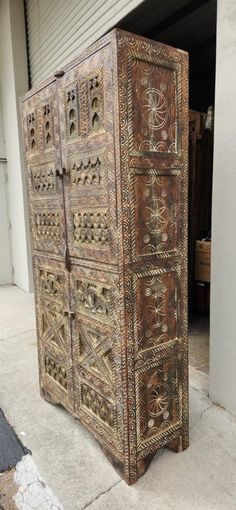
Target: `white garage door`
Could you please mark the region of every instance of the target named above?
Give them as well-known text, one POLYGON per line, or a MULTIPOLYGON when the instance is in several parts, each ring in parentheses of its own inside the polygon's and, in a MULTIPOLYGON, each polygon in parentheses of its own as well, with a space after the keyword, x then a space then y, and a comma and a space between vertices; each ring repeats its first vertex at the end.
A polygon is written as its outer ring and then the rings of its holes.
POLYGON ((141 4, 143 0, 52 0, 26 0, 26 14, 28 38, 29 60, 31 85, 34 86, 43 79, 51 75, 59 68, 69 62, 79 54, 83 49, 96 40, 113 27, 127 14, 133 10, 137 5, 141 4))

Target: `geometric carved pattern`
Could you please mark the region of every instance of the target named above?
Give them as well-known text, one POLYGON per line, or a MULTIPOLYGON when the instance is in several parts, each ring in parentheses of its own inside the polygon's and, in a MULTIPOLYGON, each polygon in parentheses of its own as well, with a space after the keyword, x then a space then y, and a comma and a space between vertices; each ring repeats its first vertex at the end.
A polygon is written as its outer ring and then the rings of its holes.
POLYGON ((176 310, 177 298, 176 275, 174 272, 170 272, 141 278, 137 280, 136 290, 137 310, 137 337, 138 349, 142 350, 162 344, 169 340, 176 339, 176 325, 177 317, 176 310))
POLYGON ((161 365, 146 372, 142 373, 138 373, 138 391, 140 396, 139 401, 139 417, 137 425, 138 433, 138 441, 141 446, 143 442, 153 439, 160 434, 177 425, 181 417, 181 407, 178 376, 178 370, 171 359, 161 365))
POLYGON ((76 297, 78 304, 78 312, 92 317, 97 320, 105 322, 109 321, 111 314, 111 289, 103 284, 96 282, 89 281, 85 280, 77 280, 76 287, 76 297))
POLYGON ((64 324, 65 317, 57 311, 45 307, 43 310, 42 319, 43 324, 42 325, 42 337, 45 347, 50 348, 50 346, 57 355, 59 353, 65 356, 66 352, 65 326, 64 324))
POLYGON ((45 359, 45 372, 51 377, 66 390, 67 390, 67 373, 65 368, 64 368, 56 361, 50 356, 46 354, 45 359))
POLYGON ((72 88, 67 89, 65 96, 66 121, 67 134, 67 138, 77 137, 79 134, 79 120, 78 97, 78 87, 76 83, 72 88))
POLYGON ((43 128, 44 148, 46 149, 50 148, 53 144, 53 125, 52 118, 53 120, 52 113, 52 109, 51 104, 47 103, 43 106, 43 128))
POLYGON ((35 216, 35 232, 38 239, 49 239, 54 240, 62 238, 61 227, 61 217, 59 212, 38 212, 35 216))
POLYGON ((73 215, 74 231, 74 241, 76 244, 81 243, 91 244, 105 246, 109 241, 109 232, 107 216, 107 211, 104 209, 102 213, 100 210, 96 211, 97 210, 91 211, 89 210, 82 213, 75 212, 73 215))
POLYGON ((85 186, 92 185, 97 186, 102 184, 102 172, 103 168, 101 166, 101 159, 97 156, 91 156, 79 161, 73 164, 71 174, 71 182, 72 186, 85 186))
POLYGON ((102 80, 101 75, 102 74, 98 73, 88 80, 89 97, 90 109, 90 129, 95 130, 99 129, 101 127, 102 123, 103 102, 102 93, 102 80))
POLYGON ((82 394, 82 403, 87 409, 93 413, 104 422, 107 426, 113 427, 114 423, 113 412, 113 406, 111 402, 110 402, 101 395, 87 385, 83 384, 81 388, 82 394))
POLYGON ((61 303, 63 298, 63 279, 61 275, 56 275, 51 272, 44 269, 40 269, 39 275, 39 279, 40 291, 43 297, 61 303))
POLYGON ((54 164, 46 164, 41 166, 33 167, 31 171, 32 184, 33 192, 41 194, 47 193, 46 194, 56 191, 56 172, 54 164))
MULTIPOLYGON (((108 338, 102 334, 84 325, 80 324, 80 331, 79 335, 80 345, 80 350, 78 359, 82 368, 91 373, 95 374, 96 378, 105 383, 111 388, 113 384, 114 358, 111 347, 108 347, 107 342, 108 338)), ((94 380, 92 385, 96 384, 94 380)), ((96 383, 101 387, 101 384, 96 383)), ((85 373, 83 373, 83 374, 85 378, 85 373)))
POLYGON ((167 152, 171 153, 176 152, 177 131, 176 124, 176 76, 174 71, 163 66, 157 66, 146 61, 135 59, 131 63, 132 77, 131 83, 132 93, 133 113, 132 117, 134 150, 136 153, 149 152, 167 152), (138 104, 139 108, 134 107, 138 104))
POLYGON ((178 177, 139 175, 134 175, 134 209, 135 224, 144 226, 135 230, 135 235, 136 255, 148 255, 175 250, 177 247, 177 223, 179 206, 178 177))
POLYGON ((28 115, 27 122, 28 138, 28 142, 29 148, 32 152, 33 151, 37 148, 36 145, 36 115, 34 111, 29 114, 28 115))

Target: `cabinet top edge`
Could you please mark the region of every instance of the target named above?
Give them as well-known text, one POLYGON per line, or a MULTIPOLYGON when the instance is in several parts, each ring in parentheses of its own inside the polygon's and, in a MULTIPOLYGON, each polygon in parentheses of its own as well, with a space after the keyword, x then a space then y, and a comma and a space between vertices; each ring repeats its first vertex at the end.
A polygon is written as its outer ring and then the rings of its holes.
MULTIPOLYGON (((182 54, 184 58, 188 59, 188 53, 184 50, 177 48, 164 44, 152 39, 147 38, 138 34, 132 33, 128 31, 118 28, 113 28, 113 29, 100 38, 83 50, 81 52, 78 56, 69 63, 63 66, 60 70, 63 75, 70 70, 104 47, 113 42, 114 44, 118 43, 120 39, 125 38, 130 39, 134 39, 138 41, 142 41, 147 44, 160 48, 169 48, 173 51, 175 51, 182 54)), ((38 92, 45 88, 49 85, 57 81, 61 77, 57 78, 54 74, 44 80, 34 87, 33 87, 20 97, 19 100, 21 104, 38 92)))

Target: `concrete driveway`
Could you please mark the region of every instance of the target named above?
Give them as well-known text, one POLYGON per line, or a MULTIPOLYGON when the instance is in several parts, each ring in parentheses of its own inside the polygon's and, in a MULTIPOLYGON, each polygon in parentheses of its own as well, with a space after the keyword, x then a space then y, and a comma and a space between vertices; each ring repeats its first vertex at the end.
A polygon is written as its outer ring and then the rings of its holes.
POLYGON ((94 510, 142 510, 149 508, 156 510, 236 510, 236 419, 221 408, 212 404, 207 395, 207 376, 194 369, 190 370, 191 379, 190 398, 191 405, 190 426, 190 448, 182 453, 176 454, 167 449, 159 451, 145 475, 132 487, 127 486, 109 463, 93 438, 77 421, 61 408, 51 405, 40 398, 38 388, 36 341, 33 300, 33 296, 22 291, 15 287, 0 287, 0 405, 21 441, 33 452, 27 468, 27 458, 23 458, 24 465, 18 468, 18 480, 15 493, 18 494, 17 505, 24 510, 45 510, 49 509, 80 510, 87 508, 94 510), (33 496, 27 498, 27 489, 29 493, 31 469, 37 473, 36 478, 51 497, 46 504, 45 494, 34 501, 33 496), (28 469, 28 477, 23 488, 19 473, 23 469, 28 469))

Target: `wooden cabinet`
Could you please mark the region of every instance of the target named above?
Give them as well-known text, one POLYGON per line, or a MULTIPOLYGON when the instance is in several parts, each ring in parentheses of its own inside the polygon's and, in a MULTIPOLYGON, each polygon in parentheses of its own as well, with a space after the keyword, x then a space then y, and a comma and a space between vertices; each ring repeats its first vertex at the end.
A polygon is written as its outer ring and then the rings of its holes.
POLYGON ((33 257, 41 394, 48 400, 62 404, 92 432, 128 484, 134 483, 144 472, 156 450, 164 444, 178 451, 188 446, 188 369, 187 346, 187 238, 188 60, 185 52, 115 29, 92 46, 76 60, 22 98, 21 103, 26 161, 33 257))

